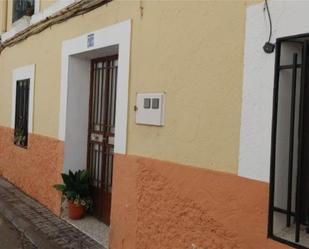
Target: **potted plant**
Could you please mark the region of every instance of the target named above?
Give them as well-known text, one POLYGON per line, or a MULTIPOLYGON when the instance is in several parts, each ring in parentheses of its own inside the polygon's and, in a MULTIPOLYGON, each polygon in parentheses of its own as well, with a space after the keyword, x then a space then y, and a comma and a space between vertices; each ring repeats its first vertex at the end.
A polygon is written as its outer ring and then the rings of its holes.
POLYGON ((22 129, 20 128, 15 130, 14 139, 14 143, 19 146, 24 145, 26 138, 24 135, 24 133, 22 129))
POLYGON ((63 184, 58 184, 54 185, 54 188, 62 192, 63 196, 67 199, 68 203, 68 212, 69 218, 74 219, 81 219, 84 215, 85 211, 89 210, 91 208, 92 202, 91 194, 90 189, 90 183, 89 174, 87 170, 79 170, 74 173, 70 170, 68 174, 61 174, 63 180, 63 184))
POLYGON ((18 116, 17 120, 17 124, 15 128, 14 135, 14 144, 20 146, 25 146, 26 138, 24 130, 23 124, 23 120, 22 116, 18 116))

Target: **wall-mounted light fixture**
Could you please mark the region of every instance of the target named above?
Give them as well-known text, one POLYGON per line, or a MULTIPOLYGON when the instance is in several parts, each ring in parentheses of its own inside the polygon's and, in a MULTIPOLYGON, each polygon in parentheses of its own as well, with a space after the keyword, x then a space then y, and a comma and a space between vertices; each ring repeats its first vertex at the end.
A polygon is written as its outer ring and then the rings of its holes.
POLYGON ((275 44, 270 42, 271 41, 272 33, 272 21, 269 8, 268 4, 268 0, 265 0, 265 4, 264 11, 266 10, 268 15, 269 23, 269 37, 268 41, 264 44, 263 48, 264 52, 269 54, 274 52, 275 46, 275 44))

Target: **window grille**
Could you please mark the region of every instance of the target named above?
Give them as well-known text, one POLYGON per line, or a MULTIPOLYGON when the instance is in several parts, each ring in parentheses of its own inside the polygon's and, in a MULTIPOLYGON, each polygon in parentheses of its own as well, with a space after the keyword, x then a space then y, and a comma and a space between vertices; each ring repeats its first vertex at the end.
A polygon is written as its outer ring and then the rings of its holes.
POLYGON ((309 34, 303 34, 294 36, 279 38, 276 43, 275 75, 274 79, 272 131, 271 159, 269 209, 268 236, 276 240, 297 248, 309 249, 309 137, 309 34))
POLYGON ((15 116, 15 121, 14 140, 14 144, 19 146, 22 147, 27 147, 28 141, 28 128, 29 96, 29 88, 30 82, 29 78, 24 80, 20 80, 16 82, 16 95, 15 116))
POLYGON ((12 21, 14 22, 24 16, 32 16, 34 13, 34 0, 14 0, 13 2, 13 6, 12 21))
POLYGON ((111 197, 112 193, 113 163, 114 147, 115 125, 116 103, 117 78, 118 68, 118 55, 116 55, 92 60, 90 93, 89 110, 90 110, 89 117, 88 152, 88 169, 90 173, 92 189, 93 189, 94 208, 93 212, 94 216, 98 218, 106 224, 110 224, 111 197))

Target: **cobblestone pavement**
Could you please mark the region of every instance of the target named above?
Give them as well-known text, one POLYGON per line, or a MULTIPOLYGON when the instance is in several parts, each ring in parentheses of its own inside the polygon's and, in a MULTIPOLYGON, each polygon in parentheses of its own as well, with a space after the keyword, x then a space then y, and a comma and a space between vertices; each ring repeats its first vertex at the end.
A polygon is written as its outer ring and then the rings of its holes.
POLYGON ((0 217, 0 248, 7 249, 37 249, 34 245, 19 232, 16 230, 14 226, 7 221, 1 216, 0 217))
POLYGON ((106 249, 102 246, 88 236, 77 229, 62 219, 56 216, 52 213, 46 208, 34 200, 26 195, 21 191, 17 188, 2 178, 0 176, 0 199, 11 205, 15 209, 25 218, 31 222, 35 227, 46 235, 47 235, 48 239, 55 243, 64 249, 106 249))

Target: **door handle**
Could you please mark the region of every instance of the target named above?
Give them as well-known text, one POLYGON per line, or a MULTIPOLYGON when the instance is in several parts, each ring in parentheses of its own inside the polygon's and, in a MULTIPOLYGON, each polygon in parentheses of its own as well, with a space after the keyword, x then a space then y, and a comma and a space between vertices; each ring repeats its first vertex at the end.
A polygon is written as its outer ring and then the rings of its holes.
POLYGON ((98 142, 102 142, 106 140, 106 138, 101 134, 92 133, 90 137, 91 141, 98 142))

